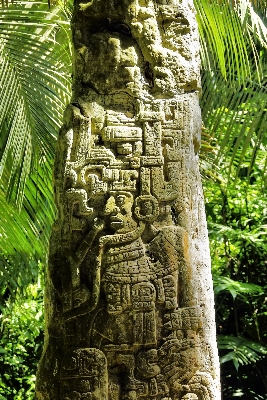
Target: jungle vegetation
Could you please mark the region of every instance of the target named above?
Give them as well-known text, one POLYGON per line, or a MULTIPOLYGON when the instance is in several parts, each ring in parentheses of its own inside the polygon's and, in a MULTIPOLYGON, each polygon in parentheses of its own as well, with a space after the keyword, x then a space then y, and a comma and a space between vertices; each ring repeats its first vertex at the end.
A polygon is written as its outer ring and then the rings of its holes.
MULTIPOLYGON (((267 222, 266 170, 267 164, 267 6, 265 0, 195 0, 201 43, 202 73, 202 92, 201 103, 203 119, 202 142, 200 157, 210 242, 216 306, 218 341, 222 371, 223 400, 239 397, 245 400, 267 399, 267 369, 265 356, 267 352, 267 244, 266 240, 267 222)), ((2 0, 0 16, 0 240, 0 400, 33 399, 36 367, 42 351, 43 335, 43 317, 42 304, 44 269, 47 259, 49 236, 55 214, 52 183, 52 167, 57 133, 61 125, 63 112, 71 94, 71 36, 70 32, 71 4, 47 4, 47 0, 6 2, 2 0)))

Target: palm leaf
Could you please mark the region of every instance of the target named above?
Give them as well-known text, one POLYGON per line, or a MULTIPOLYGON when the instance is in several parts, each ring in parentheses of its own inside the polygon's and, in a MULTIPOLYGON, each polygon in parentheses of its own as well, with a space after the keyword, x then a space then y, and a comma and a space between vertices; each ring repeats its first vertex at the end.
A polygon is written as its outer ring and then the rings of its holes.
POLYGON ((230 85, 217 75, 215 78, 206 70, 203 74, 203 97, 201 101, 202 109, 202 113, 206 131, 210 138, 210 143, 214 143, 213 152, 208 154, 211 163, 220 166, 225 163, 226 154, 229 159, 228 170, 229 178, 233 172, 238 175, 240 169, 245 165, 249 176, 253 169, 254 164, 259 152, 266 146, 266 126, 267 92, 264 86, 260 86, 256 81, 247 80, 246 85, 232 84, 230 85))
MULTIPOLYGON (((232 7, 232 3, 226 0, 218 2, 211 2, 208 0, 196 0, 194 1, 197 12, 197 17, 200 35, 202 63, 205 69, 213 70, 218 67, 225 80, 242 82, 244 78, 252 74, 251 65, 249 54, 249 50, 244 35, 244 27, 247 31, 247 25, 243 26, 240 16, 237 9, 232 7)), ((256 52, 254 60, 256 63, 258 58, 256 52)))
POLYGON ((0 90, 1 94, 0 125, 1 132, 0 145, 0 173, 1 177, 0 194, 1 207, 0 214, 0 248, 1 254, 0 273, 10 290, 23 281, 23 275, 32 276, 38 269, 38 260, 46 260, 49 234, 55 214, 52 190, 52 167, 57 133, 62 123, 63 110, 70 97, 70 32, 68 16, 58 7, 48 12, 46 2, 27 3, 17 3, 0 12, 0 90))
POLYGON ((1 153, 1 174, 6 185, 8 199, 13 199, 21 206, 26 179, 33 164, 38 162, 43 157, 53 157, 55 141, 58 128, 61 122, 64 105, 69 100, 70 86, 69 73, 70 59, 69 48, 62 45, 55 40, 60 37, 61 42, 68 44, 69 38, 66 31, 58 33, 60 19, 55 20, 63 13, 59 9, 52 11, 54 15, 42 9, 43 3, 32 3, 30 9, 28 3, 23 3, 2 11, 0 16, 1 66, 0 75, 2 80, 1 89, 1 111, 0 120, 2 149, 1 153))
MULTIPOLYGON (((210 141, 205 143, 202 167, 205 175, 214 176, 214 166, 227 168, 229 172, 229 180, 233 175, 238 176, 240 170, 245 164, 249 176, 252 171, 257 155, 266 144, 265 134, 267 94, 264 83, 264 76, 266 76, 266 64, 267 32, 266 17, 262 15, 263 5, 259 1, 257 13, 248 0, 239 0, 233 8, 232 2, 225 1, 212 3, 206 0, 195 0, 198 16, 201 44, 202 68, 202 80, 203 92, 201 100, 202 113, 205 129, 205 133, 210 141), (206 153, 207 145, 212 151, 206 153), (229 160, 228 164, 225 163, 227 156, 229 160)), ((266 159, 262 177, 266 168, 266 159)))

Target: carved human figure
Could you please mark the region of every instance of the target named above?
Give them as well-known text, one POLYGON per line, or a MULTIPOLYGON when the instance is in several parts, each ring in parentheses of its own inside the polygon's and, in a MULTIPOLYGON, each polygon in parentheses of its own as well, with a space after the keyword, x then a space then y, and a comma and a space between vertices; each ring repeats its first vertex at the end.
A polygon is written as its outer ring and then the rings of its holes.
POLYGON ((99 309, 96 313, 92 330, 91 344, 112 354, 109 367, 119 368, 124 375, 124 384, 122 389, 127 393, 131 392, 131 396, 139 392, 143 394, 147 390, 145 384, 135 378, 134 371, 136 367, 134 352, 144 345, 156 346, 156 324, 155 311, 156 291, 151 279, 150 263, 145 253, 145 249, 141 237, 144 227, 144 223, 138 223, 133 217, 134 196, 129 192, 121 191, 111 191, 104 212, 108 220, 107 224, 114 234, 100 237, 100 246, 103 246, 101 260, 101 283, 105 297, 105 309, 99 309))

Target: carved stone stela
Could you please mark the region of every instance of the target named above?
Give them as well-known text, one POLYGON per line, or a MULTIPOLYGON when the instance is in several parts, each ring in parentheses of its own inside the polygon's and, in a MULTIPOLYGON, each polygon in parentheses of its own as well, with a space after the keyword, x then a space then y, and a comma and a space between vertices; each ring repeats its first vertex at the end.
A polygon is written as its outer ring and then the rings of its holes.
POLYGON ((197 30, 192 0, 93 0, 87 3, 76 3, 73 20, 74 68, 73 98, 65 113, 65 123, 60 133, 55 168, 55 188, 58 217, 53 229, 46 289, 46 337, 44 353, 39 366, 36 399, 51 400, 137 400, 208 400, 219 399, 218 380, 218 362, 216 353, 212 289, 203 200, 198 169, 198 152, 201 118, 198 103, 198 94, 200 90, 197 30))

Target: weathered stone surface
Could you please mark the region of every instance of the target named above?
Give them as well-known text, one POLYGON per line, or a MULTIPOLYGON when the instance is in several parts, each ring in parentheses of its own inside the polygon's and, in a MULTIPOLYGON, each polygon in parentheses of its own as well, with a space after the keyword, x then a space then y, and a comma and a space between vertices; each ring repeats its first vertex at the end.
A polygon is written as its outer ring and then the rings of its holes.
POLYGON ((46 288, 46 334, 44 354, 39 366, 36 394, 38 400, 98 399, 103 400, 137 399, 172 400, 188 399, 213 400, 220 399, 212 290, 207 234, 198 165, 201 117, 198 102, 199 84, 199 46, 192 0, 93 0, 87 3, 76 2, 73 23, 74 57, 74 92, 72 102, 66 109, 65 122, 59 137, 55 170, 55 188, 58 216, 52 233, 46 288))

